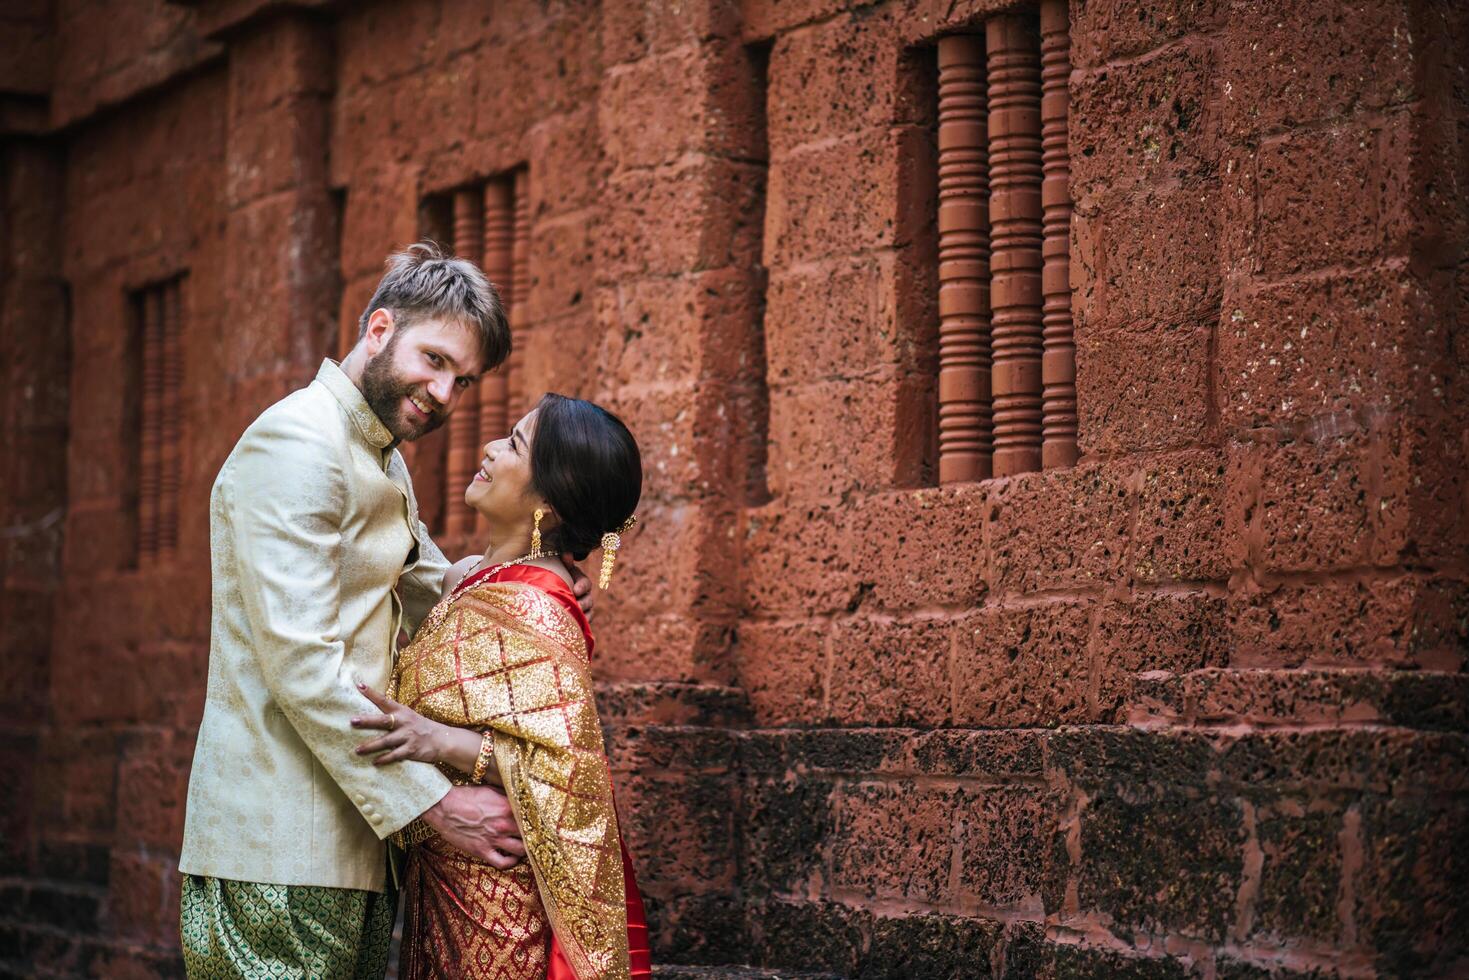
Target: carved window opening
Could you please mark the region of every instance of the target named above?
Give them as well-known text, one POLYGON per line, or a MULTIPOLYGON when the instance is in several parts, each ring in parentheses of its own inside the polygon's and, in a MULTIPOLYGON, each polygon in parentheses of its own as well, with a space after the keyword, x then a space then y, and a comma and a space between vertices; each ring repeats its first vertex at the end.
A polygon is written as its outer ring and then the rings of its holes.
POLYGON ((938 389, 939 483, 966 482, 1072 465, 1077 459, 1075 356, 1069 277, 1070 200, 1067 131, 1069 59, 1069 15, 1066 0, 1043 0, 1038 11, 1009 12, 986 19, 981 33, 946 36, 938 41, 939 384, 938 389))
MULTIPOLYGON (((506 435, 515 421, 528 409, 523 388, 523 354, 519 343, 512 343, 512 354, 506 363, 484 376, 478 386, 464 393, 444 429, 420 441, 414 460, 415 482, 423 519, 432 532, 454 538, 485 531, 482 523, 462 497, 478 465, 485 443, 506 435)), ((514 332, 523 341, 522 327, 529 282, 530 209, 528 168, 522 166, 508 173, 460 187, 426 199, 423 210, 426 235, 448 245, 454 254, 476 263, 498 289, 514 332)))
POLYGON ((182 315, 182 275, 132 292, 130 300, 137 354, 133 362, 138 395, 137 512, 137 566, 144 569, 171 559, 177 551, 181 465, 182 315))

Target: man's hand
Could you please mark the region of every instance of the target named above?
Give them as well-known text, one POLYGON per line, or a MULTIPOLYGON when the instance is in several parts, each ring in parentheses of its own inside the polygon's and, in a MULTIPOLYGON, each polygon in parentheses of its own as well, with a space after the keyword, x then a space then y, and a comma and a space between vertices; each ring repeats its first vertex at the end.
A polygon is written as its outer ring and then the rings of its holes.
POLYGON ((526 852, 507 797, 497 789, 485 786, 455 786, 436 804, 422 815, 422 819, 453 847, 499 870, 508 870, 521 862, 526 852))
POLYGON ((594 601, 592 585, 590 580, 580 568, 574 563, 569 555, 562 555, 561 558, 572 580, 572 590, 584 614, 590 619, 593 611, 594 601))

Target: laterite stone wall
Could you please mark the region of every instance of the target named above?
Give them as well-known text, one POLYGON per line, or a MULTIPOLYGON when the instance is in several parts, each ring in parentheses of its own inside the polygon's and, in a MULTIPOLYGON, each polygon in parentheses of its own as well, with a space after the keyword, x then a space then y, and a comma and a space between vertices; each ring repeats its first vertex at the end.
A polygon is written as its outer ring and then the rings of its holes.
MULTIPOLYGON (((1045 24, 1069 21, 1069 74, 1049 55, 1045 140, 1023 85, 998 137, 1045 144, 1044 174, 1069 173, 1070 219, 1053 198, 1032 240, 1003 228, 988 261, 1068 260, 1078 459, 1063 451, 994 479, 952 482, 940 464, 941 338, 939 193, 939 38, 1036 24, 1037 4, 911 0, 508 0, 297 0, 33 0, 0 9, 0 340, 5 451, 0 453, 0 976, 178 976, 176 859, 208 650, 207 491, 247 422, 341 350, 391 248, 445 230, 442 203, 489 186, 513 187, 514 392, 583 394, 618 410, 641 440, 648 473, 640 523, 596 612, 602 697, 626 832, 647 895, 659 962, 761 966, 862 978, 1121 977, 1217 980, 1457 976, 1469 969, 1469 680, 1469 402, 1467 398, 1469 16, 1448 0, 1050 2, 1045 24), (140 462, 150 386, 177 408, 178 544, 166 559, 139 558, 140 462), (181 368, 146 382, 139 352, 149 291, 176 281, 182 316, 181 368), (1065 77, 1067 152, 1057 157, 1057 84, 1065 77)), ((422 485, 444 478, 443 440, 409 450, 422 485)), ((1007 322, 1042 323, 1041 300, 1008 297, 1007 322)), ((1045 326, 1064 328, 1066 295, 1045 285, 1045 326)), ((456 556, 477 547, 462 522, 441 541, 456 556)), ((1039 411, 1026 401, 1006 439, 1039 411)))

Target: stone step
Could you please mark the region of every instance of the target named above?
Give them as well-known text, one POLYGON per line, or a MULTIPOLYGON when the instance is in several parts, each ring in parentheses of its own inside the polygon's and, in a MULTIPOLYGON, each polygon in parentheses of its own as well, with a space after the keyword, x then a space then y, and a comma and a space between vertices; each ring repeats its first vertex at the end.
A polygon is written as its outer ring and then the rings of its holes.
POLYGON ((737 966, 712 966, 665 964, 654 966, 653 975, 660 980, 844 980, 835 974, 805 972, 763 967, 737 966))
POLYGON ((751 723, 751 710, 745 693, 737 688, 708 684, 665 682, 614 682, 599 684, 597 695, 599 713, 606 723, 618 725, 709 726, 724 728, 745 728, 751 723))

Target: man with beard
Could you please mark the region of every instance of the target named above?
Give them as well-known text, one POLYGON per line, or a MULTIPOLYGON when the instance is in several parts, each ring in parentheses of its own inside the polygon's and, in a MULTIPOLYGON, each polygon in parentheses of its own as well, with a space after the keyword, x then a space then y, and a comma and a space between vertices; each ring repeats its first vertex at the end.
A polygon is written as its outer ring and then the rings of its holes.
POLYGON ((511 347, 506 318, 497 291, 473 264, 420 243, 390 257, 387 271, 360 321, 359 341, 340 365, 325 360, 312 383, 267 409, 245 432, 220 470, 210 500, 213 599, 208 687, 190 782, 182 856, 181 931, 186 968, 191 977, 383 977, 396 903, 387 885, 385 837, 419 817, 457 848, 499 868, 512 866, 525 854, 506 798, 491 786, 453 786, 436 767, 418 762, 380 767, 352 750, 361 738, 348 719, 372 708, 356 685, 386 688, 400 629, 412 630, 438 599, 448 563, 423 527, 398 442, 419 438, 439 426, 482 373, 503 364, 511 347))

